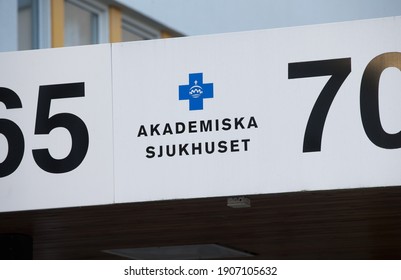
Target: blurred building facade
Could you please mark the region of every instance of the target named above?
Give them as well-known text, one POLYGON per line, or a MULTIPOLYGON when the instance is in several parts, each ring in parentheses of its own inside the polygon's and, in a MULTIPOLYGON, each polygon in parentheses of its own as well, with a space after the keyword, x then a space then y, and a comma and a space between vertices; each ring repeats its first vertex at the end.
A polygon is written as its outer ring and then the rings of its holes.
POLYGON ((0 51, 11 51, 58 47, 72 46, 114 42, 133 41, 183 36, 180 33, 148 17, 117 1, 97 0, 0 0, 0 51))

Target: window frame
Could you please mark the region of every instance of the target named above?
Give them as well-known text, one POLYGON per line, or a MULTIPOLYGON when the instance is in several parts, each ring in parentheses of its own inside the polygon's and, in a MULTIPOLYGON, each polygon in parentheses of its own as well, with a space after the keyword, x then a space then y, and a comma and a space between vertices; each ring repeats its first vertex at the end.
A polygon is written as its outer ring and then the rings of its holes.
MULTIPOLYGON (((31 43, 32 49, 36 49, 49 48, 51 47, 51 13, 50 9, 51 5, 50 0, 33 0, 31 8, 32 10, 32 20, 31 25, 32 39, 31 43)), ((19 11, 19 4, 17 4, 17 21, 18 23, 19 11)), ((17 50, 21 50, 19 44, 18 37, 17 40, 17 50)), ((18 25, 17 28, 18 31, 18 25)))
POLYGON ((123 13, 122 17, 122 21, 121 26, 122 30, 127 30, 127 31, 135 34, 143 38, 143 40, 157 39, 161 38, 160 31, 145 24, 136 19, 133 18, 123 13))
MULTIPOLYGON (((97 27, 95 31, 97 40, 97 42, 92 42, 92 44, 96 44, 107 43, 109 42, 109 21, 108 6, 98 2, 91 0, 66 0, 63 2, 69 2, 69 3, 78 7, 88 12, 95 14, 97 17, 97 27)), ((65 27, 65 21, 64 23, 64 29, 65 27)))

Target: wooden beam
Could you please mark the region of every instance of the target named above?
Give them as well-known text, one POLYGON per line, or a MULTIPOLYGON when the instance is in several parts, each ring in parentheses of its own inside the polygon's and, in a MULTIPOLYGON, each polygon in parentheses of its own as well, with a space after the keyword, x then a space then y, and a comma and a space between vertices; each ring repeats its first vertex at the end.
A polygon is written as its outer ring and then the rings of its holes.
POLYGON ((109 30, 110 37, 109 39, 111 43, 120 42, 122 41, 122 17, 121 10, 118 8, 114 6, 110 6, 109 9, 109 25, 110 23, 109 30))
POLYGON ((173 36, 167 31, 162 30, 160 34, 162 39, 168 38, 172 38, 173 36))
POLYGON ((51 46, 55 48, 56 47, 63 47, 64 45, 64 0, 51 0, 51 37, 52 35, 51 42, 51 46))

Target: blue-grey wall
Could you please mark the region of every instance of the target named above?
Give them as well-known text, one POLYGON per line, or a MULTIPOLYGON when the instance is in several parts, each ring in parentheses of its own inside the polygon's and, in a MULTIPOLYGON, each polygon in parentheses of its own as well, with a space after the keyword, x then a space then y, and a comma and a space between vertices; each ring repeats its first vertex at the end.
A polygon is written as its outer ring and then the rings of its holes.
POLYGON ((0 0, 0 51, 12 51, 17 49, 18 40, 17 33, 17 0, 0 0))

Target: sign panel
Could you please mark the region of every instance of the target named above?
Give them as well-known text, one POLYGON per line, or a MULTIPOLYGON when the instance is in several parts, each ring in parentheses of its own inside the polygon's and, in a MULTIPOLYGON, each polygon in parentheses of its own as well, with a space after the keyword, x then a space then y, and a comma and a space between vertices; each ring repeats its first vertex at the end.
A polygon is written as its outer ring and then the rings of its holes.
POLYGON ((171 199, 229 196, 313 190, 401 185, 401 75, 401 17, 304 27, 194 37, 0 54, 0 181, 0 211, 11 211, 171 199))
POLYGON ((115 165, 115 198, 117 203, 155 200, 346 188, 401 185, 401 109, 401 18, 384 19, 314 26, 165 40, 116 44, 112 46, 115 165))
POLYGON ((111 69, 110 45, 95 46, 8 53, 0 53, 0 137, 0 211, 10 211, 113 203, 113 171, 111 69))

